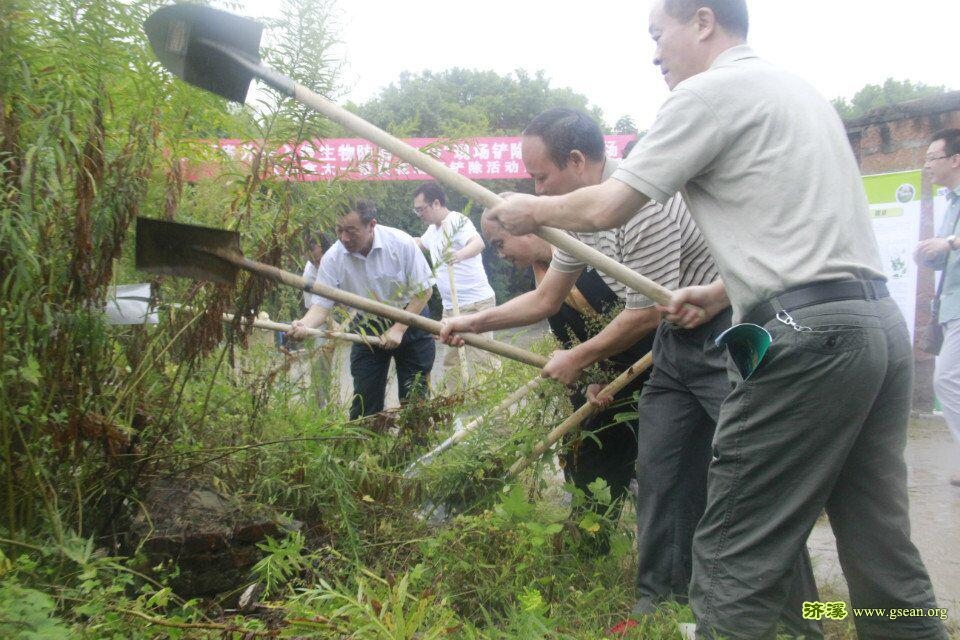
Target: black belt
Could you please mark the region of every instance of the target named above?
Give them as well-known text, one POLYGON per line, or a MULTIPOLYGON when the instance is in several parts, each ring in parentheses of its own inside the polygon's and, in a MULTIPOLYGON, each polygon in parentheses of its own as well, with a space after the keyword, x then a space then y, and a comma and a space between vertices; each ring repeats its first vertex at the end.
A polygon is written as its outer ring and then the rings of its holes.
POLYGON ((755 306, 744 316, 742 322, 763 326, 777 315, 781 311, 790 311, 822 303, 845 300, 874 300, 889 297, 889 292, 884 281, 876 280, 847 280, 845 281, 828 281, 786 290, 755 306))

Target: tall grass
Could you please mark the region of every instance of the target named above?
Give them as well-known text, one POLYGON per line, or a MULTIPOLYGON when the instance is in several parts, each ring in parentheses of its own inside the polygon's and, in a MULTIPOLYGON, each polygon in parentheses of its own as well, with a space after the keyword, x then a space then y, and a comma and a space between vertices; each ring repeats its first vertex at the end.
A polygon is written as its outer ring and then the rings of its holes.
MULTIPOLYGON (((70 529, 90 536, 107 534, 145 474, 152 474, 212 408, 209 395, 239 332, 223 333, 220 312, 281 305, 296 294, 277 293, 248 277, 235 288, 167 280, 159 290, 164 299, 204 310, 200 315, 165 314, 159 327, 109 328, 100 311, 110 284, 144 279, 133 270, 132 222, 138 214, 241 229, 251 255, 279 264, 299 257, 294 238, 324 210, 343 198, 343 188, 271 182, 264 164, 229 169, 215 182, 186 184, 181 169, 182 158, 215 160, 203 140, 222 136, 285 141, 322 134, 323 121, 288 103, 268 100, 255 109, 234 107, 163 72, 149 49, 140 25, 161 2, 126 3, 119 0, 10 0, 0 5, 0 242, 0 529, 4 537, 16 539, 49 534, 61 544, 70 529), (206 400, 197 401, 194 388, 205 389, 206 400), (184 400, 197 403, 185 412, 184 400)), ((326 2, 288 3, 273 27, 288 50, 267 53, 282 70, 286 53, 303 46, 308 59, 286 59, 287 71, 323 92, 335 90, 336 61, 328 54, 333 41, 326 2)), ((249 420, 233 427, 238 434, 251 426, 249 420)))

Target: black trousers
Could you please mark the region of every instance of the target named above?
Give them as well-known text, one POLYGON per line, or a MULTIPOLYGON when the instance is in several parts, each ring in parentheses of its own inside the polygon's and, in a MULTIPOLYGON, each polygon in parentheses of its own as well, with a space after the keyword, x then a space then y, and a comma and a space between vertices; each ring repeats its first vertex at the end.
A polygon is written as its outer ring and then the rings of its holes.
MULTIPOLYGON (((577 519, 586 509, 601 514, 606 514, 610 522, 616 522, 622 510, 622 506, 635 472, 637 449, 636 420, 617 421, 618 415, 636 411, 636 397, 649 373, 645 372, 614 396, 612 404, 583 422, 579 433, 559 455, 566 480, 585 493, 586 503, 572 514, 577 519), (609 487, 612 506, 593 499, 589 485, 601 477, 609 487)), ((598 532, 593 541, 584 545, 585 551, 603 554, 609 552, 609 531, 598 532)), ((572 394, 571 402, 575 409, 588 401, 580 392, 572 394)))
MULTIPOLYGON (((615 501, 623 498, 635 473, 637 447, 635 421, 617 422, 617 415, 635 410, 635 397, 647 376, 646 372, 636 380, 618 393, 608 408, 593 415, 581 425, 581 431, 588 432, 562 452, 561 457, 566 479, 589 494, 586 486, 598 478, 604 478, 611 490, 611 498, 615 501)), ((574 408, 578 408, 587 401, 579 392, 570 397, 574 408)))
MULTIPOLYGON (((350 362, 354 388, 354 396, 350 412, 351 420, 383 411, 388 372, 391 358, 395 361, 398 380, 398 395, 402 405, 407 401, 429 397, 429 380, 436 353, 435 341, 432 335, 415 327, 408 327, 400 344, 394 351, 354 343, 351 351, 350 362)), ((382 331, 383 323, 379 323, 378 330, 367 331, 378 336, 382 331)), ((426 307, 422 315, 429 317, 426 307)))
POLYGON ((715 338, 731 324, 729 310, 701 327, 686 331, 663 321, 658 328, 653 350, 654 360, 653 370, 640 398, 639 413, 637 474, 639 489, 637 510, 638 520, 638 566, 637 585, 640 609, 651 613, 660 602, 668 600, 686 601, 691 573, 691 549, 694 530, 706 504, 707 471, 711 457, 711 445, 721 404, 730 391, 725 353, 713 343, 715 338))

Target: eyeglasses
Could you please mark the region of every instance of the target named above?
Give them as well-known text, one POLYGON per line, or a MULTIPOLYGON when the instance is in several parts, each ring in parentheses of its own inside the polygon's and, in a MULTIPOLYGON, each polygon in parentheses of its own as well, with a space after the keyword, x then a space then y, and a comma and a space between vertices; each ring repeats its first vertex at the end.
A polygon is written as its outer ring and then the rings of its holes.
POLYGON ((430 205, 424 205, 420 206, 417 206, 413 207, 413 211, 416 215, 421 216, 426 210, 430 205))

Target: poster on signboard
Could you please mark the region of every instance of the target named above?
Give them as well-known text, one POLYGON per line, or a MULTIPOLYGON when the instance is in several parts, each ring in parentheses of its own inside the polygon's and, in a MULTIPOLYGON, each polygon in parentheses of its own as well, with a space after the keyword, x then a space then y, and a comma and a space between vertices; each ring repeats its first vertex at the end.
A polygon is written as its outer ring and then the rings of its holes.
MULTIPOLYGON (((915 324, 918 268, 912 257, 913 250, 920 239, 921 217, 921 171, 910 171, 864 176, 863 180, 871 211, 873 226, 879 247, 881 259, 891 295, 898 304, 905 317, 912 338, 915 324)), ((934 229, 939 230, 946 208, 945 191, 939 190, 934 200, 934 229)))
POLYGON ((912 337, 916 314, 917 267, 912 258, 912 252, 919 239, 921 215, 920 193, 921 175, 919 171, 913 171, 867 176, 863 179, 870 206, 874 231, 878 242, 883 269, 888 281, 888 289, 904 315, 912 337))
MULTIPOLYGON (((420 180, 431 179, 426 172, 402 160, 389 151, 361 138, 338 138, 310 140, 270 147, 262 141, 231 139, 200 141, 205 148, 217 150, 218 160, 197 163, 183 159, 182 164, 183 175, 189 182, 219 176, 223 170, 222 161, 249 165, 256 159, 264 171, 278 179, 309 182, 339 179, 385 181, 420 180)), ((521 158, 521 136, 483 137, 456 140, 433 138, 406 138, 403 142, 430 155, 450 169, 473 180, 520 179, 529 177, 521 158)), ((625 145, 637 139, 634 134, 604 136, 605 154, 614 159, 622 158, 625 145)))

